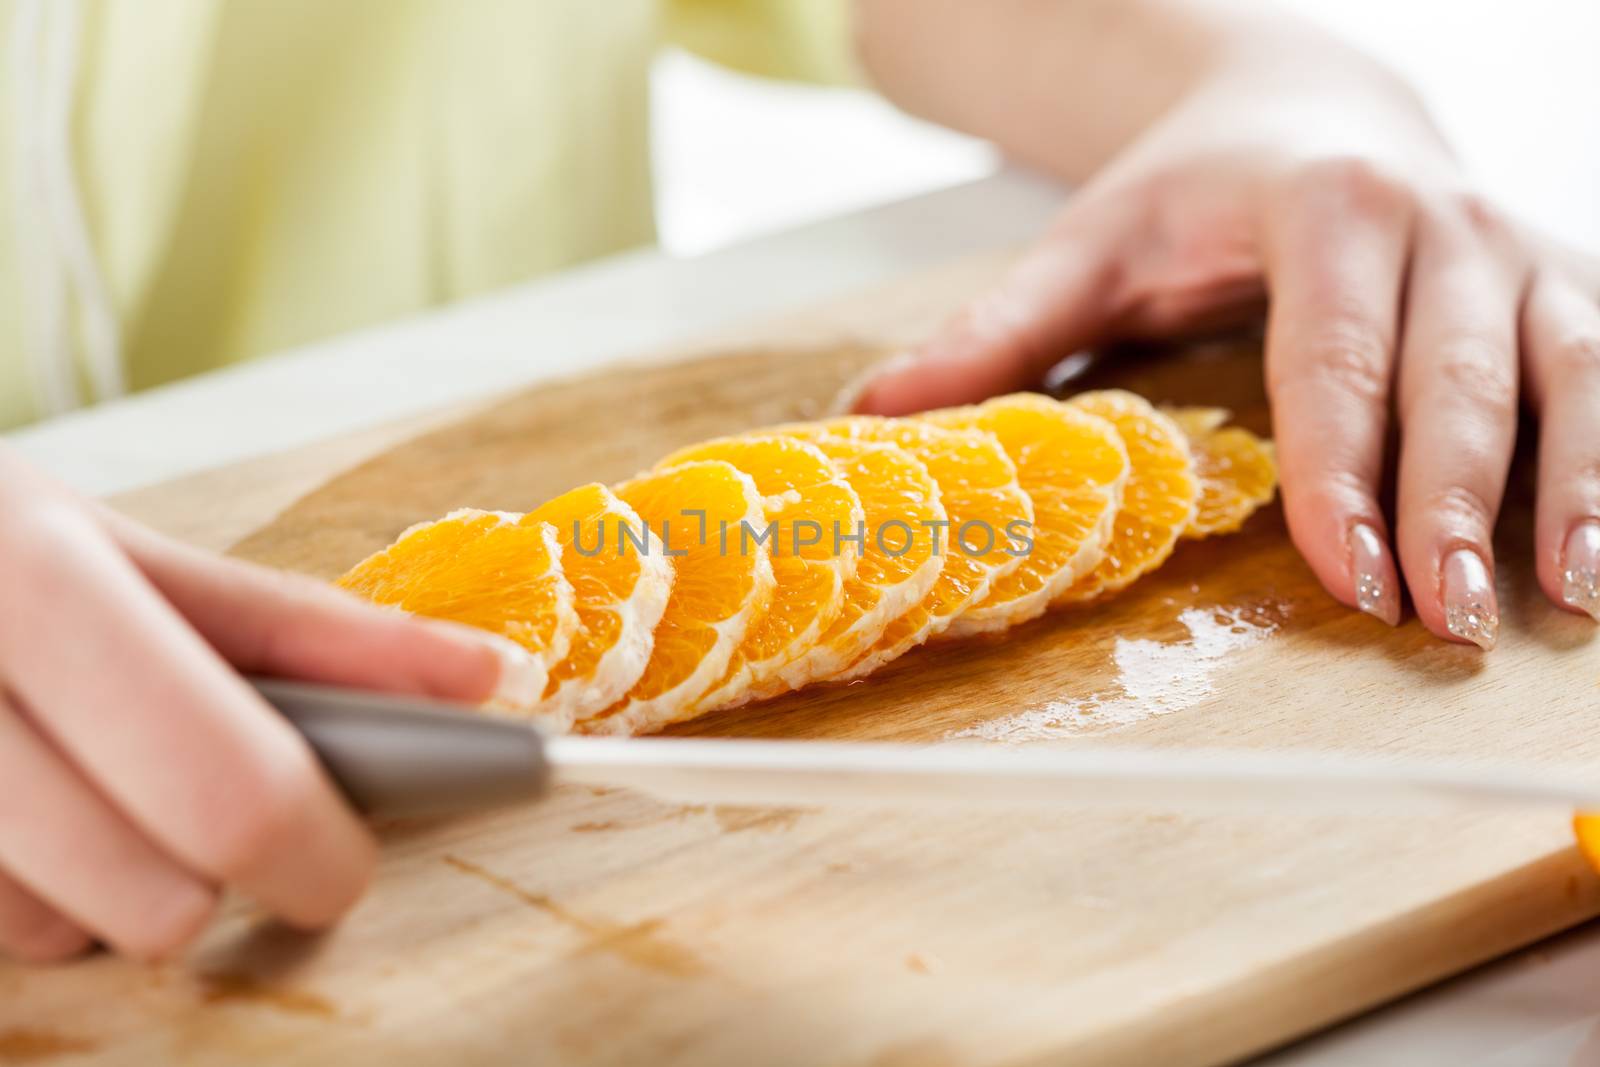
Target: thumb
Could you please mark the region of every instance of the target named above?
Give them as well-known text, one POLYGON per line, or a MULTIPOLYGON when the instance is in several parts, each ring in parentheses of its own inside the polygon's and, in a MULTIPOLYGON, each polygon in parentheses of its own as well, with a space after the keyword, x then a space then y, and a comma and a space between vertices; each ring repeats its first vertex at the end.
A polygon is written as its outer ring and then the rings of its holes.
POLYGON ((970 402, 1037 384, 1052 365, 1101 338, 1108 322, 1117 266, 1097 241, 1063 227, 1019 261, 999 283, 954 315, 924 344, 891 360, 871 372, 851 407, 859 413, 895 415, 970 402))

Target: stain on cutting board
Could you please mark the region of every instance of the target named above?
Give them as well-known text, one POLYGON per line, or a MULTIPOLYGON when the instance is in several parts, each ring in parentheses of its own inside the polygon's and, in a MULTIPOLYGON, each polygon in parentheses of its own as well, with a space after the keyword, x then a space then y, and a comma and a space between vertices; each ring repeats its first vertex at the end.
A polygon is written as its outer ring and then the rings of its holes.
POLYGON ((337 1007, 325 997, 308 991, 269 984, 247 973, 221 972, 200 975, 202 1001, 211 1004, 239 1003, 262 1006, 293 1014, 333 1019, 339 1014, 337 1007))
POLYGON ((462 873, 480 880, 538 910, 583 935, 585 940, 574 955, 609 954, 644 969, 676 977, 697 977, 709 970, 702 959, 690 949, 663 936, 664 919, 656 918, 628 924, 578 915, 546 895, 526 889, 510 879, 455 855, 444 855, 444 863, 462 873))
POLYGON ((62 1056, 95 1051, 96 1042, 45 1029, 26 1027, 17 1027, 0 1031, 0 1064, 32 1064, 45 1063, 62 1056))

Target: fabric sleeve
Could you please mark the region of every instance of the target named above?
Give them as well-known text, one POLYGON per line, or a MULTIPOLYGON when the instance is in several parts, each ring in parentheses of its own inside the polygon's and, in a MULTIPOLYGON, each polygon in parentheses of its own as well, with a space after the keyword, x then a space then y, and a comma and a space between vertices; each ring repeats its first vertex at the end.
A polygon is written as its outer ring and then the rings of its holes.
POLYGON ((852 0, 668 0, 665 10, 666 40, 709 60, 738 71, 775 78, 839 85, 858 85, 866 83, 855 60, 852 32, 852 0))

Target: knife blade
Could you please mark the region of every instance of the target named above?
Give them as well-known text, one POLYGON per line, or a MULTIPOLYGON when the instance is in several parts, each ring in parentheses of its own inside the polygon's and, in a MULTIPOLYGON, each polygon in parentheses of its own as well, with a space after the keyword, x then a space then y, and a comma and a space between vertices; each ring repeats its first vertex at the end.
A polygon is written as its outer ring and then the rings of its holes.
POLYGON ((548 736, 530 724, 425 700, 257 678, 255 686, 306 738, 330 774, 357 807, 372 814, 420 814, 532 801, 557 784, 622 787, 674 802, 779 807, 852 807, 926 810, 1131 808, 1190 812, 1195 810, 1268 811, 1283 805, 1375 814, 1458 808, 1465 804, 1534 805, 1600 811, 1600 776, 1510 765, 1480 765, 1303 752, 1047 746, 1009 747, 978 743, 931 744, 548 736))

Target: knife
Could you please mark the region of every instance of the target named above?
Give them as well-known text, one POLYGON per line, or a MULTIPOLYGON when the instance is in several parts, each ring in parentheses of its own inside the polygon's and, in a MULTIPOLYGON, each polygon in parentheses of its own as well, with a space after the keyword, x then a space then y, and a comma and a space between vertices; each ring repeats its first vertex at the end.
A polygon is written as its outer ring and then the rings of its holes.
POLYGON ((1600 775, 1558 774, 1543 768, 1469 765, 1306 753, 1096 747, 1010 747, 979 743, 931 744, 552 736, 529 723, 426 700, 294 682, 252 678, 252 684, 305 738, 355 807, 370 814, 403 815, 483 808, 537 799, 558 784, 622 787, 674 802, 784 807, 1047 810, 1111 807, 1176 810, 1270 811, 1281 805, 1384 814, 1403 809, 1450 809, 1473 803, 1537 805, 1600 811, 1600 775))

